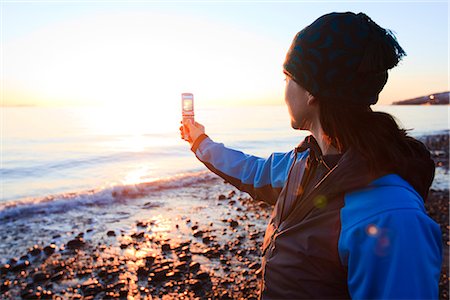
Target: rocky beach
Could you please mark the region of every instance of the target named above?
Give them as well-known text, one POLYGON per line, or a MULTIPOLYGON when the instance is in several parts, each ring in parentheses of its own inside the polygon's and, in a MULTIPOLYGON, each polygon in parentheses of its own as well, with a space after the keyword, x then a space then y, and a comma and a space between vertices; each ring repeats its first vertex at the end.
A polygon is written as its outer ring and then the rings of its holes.
MULTIPOLYGON (((50 218, 45 212, 38 209, 25 217, 13 215, 0 219, 2 243, 0 247, 0 292, 3 299, 234 299, 257 299, 260 280, 260 251, 265 229, 272 207, 262 202, 257 202, 209 172, 203 172, 198 175, 202 179, 181 188, 163 188, 148 195, 126 191, 117 192, 113 196, 118 200, 114 204, 94 203, 62 212, 50 218)), ((430 216, 441 226, 444 249, 444 259, 440 281, 440 299, 448 299, 449 190, 436 183, 432 188, 425 206, 430 216)), ((449 153, 448 134, 421 137, 431 152, 442 181, 448 180, 449 153)))

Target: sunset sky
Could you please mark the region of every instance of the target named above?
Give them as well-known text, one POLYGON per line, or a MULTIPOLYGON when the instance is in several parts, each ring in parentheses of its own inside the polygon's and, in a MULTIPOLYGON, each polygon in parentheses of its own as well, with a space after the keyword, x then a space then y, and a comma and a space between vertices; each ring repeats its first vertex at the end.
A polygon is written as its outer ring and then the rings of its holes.
POLYGON ((448 18, 449 10, 447 1, 396 1, 373 1, 364 3, 336 1, 249 2, 237 1, 202 2, 177 1, 1 1, 2 105, 93 105, 174 106, 179 104, 180 92, 194 92, 197 106, 269 104, 282 104, 284 87, 282 63, 294 35, 321 15, 335 11, 365 12, 378 24, 395 32, 400 43, 408 54, 399 66, 390 72, 390 79, 380 97, 380 104, 449 90, 448 64, 448 18))

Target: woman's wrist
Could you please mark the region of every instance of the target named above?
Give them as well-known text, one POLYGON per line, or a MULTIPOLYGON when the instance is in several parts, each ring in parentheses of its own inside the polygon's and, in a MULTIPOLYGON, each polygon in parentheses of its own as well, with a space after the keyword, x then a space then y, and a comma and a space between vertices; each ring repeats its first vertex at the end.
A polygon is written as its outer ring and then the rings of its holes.
POLYGON ((191 150, 195 153, 201 143, 204 139, 208 138, 208 134, 207 136, 204 132, 197 137, 196 137, 191 144, 191 150))

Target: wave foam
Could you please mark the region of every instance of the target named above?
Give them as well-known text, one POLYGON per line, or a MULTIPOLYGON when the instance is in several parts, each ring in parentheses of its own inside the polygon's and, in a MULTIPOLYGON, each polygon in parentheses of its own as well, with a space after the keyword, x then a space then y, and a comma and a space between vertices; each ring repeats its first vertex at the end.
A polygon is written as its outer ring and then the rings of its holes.
POLYGON ((82 206, 98 206, 109 205, 115 203, 122 203, 128 200, 148 196, 155 192, 171 189, 175 189, 190 186, 194 184, 211 181, 219 177, 207 171, 201 171, 201 172, 181 174, 144 183, 124 185, 118 185, 107 188, 71 193, 67 193, 37 198, 28 198, 0 204, 0 221, 4 221, 16 217, 23 217, 32 214, 40 213, 47 214, 53 214, 67 211, 82 206))

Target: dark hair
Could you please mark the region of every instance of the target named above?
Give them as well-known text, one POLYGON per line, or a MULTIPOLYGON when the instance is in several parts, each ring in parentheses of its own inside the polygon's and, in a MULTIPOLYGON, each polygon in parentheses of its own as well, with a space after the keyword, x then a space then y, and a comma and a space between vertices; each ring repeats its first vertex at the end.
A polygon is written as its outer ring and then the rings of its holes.
POLYGON ((366 106, 346 105, 338 105, 339 101, 319 98, 320 116, 320 121, 324 132, 329 142, 341 152, 344 152, 351 147, 358 152, 367 160, 369 168, 373 173, 386 172, 390 172, 403 167, 407 164, 407 157, 415 154, 408 141, 413 138, 407 137, 407 130, 400 128, 394 117, 388 113, 372 111, 370 107, 366 106))
POLYGON ((360 153, 366 160, 370 172, 378 177, 390 173, 395 173, 406 179, 425 200, 434 177, 435 165, 426 146, 421 142, 408 135, 406 130, 400 127, 394 117, 387 113, 373 111, 367 106, 355 106, 337 105, 340 102, 319 98, 320 120, 324 132, 329 142, 341 152, 351 149, 360 153))

